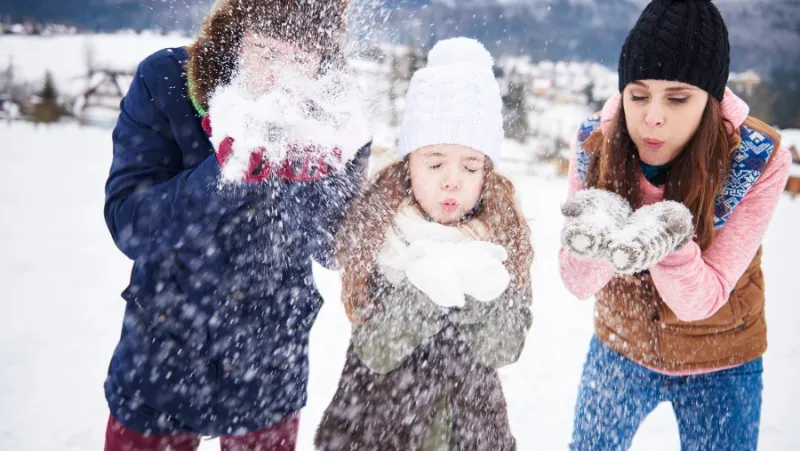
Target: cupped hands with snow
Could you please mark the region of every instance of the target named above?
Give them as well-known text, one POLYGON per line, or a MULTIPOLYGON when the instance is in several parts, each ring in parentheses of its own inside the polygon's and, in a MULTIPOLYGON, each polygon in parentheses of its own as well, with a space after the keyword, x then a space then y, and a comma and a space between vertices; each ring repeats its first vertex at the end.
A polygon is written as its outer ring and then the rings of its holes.
POLYGON ((273 84, 269 90, 254 89, 248 81, 252 77, 245 68, 241 68, 231 81, 215 90, 209 100, 208 116, 203 120, 222 168, 222 181, 229 183, 254 183, 274 177, 289 181, 309 182, 324 178, 331 172, 339 171, 355 157, 357 150, 370 140, 369 104, 356 79, 344 69, 333 68, 316 78, 308 78, 294 67, 284 67, 276 70, 273 84))
POLYGON ((613 192, 597 189, 586 189, 576 193, 563 204, 562 211, 565 221, 561 236, 562 245, 571 252, 585 259, 594 259, 602 257, 606 248, 612 232, 622 229, 631 214, 632 210, 627 200, 613 192))
POLYGON ((691 212, 683 204, 673 201, 662 201, 637 209, 628 219, 624 227, 619 231, 612 233, 606 249, 605 256, 614 270, 618 273, 625 274, 633 274, 643 271, 660 262, 663 258, 687 244, 692 238, 694 234, 694 229, 691 212))
POLYGON ((646 270, 691 241, 694 234, 692 214, 683 204, 673 201, 662 201, 633 211, 628 201, 618 194, 605 190, 592 188, 578 191, 561 206, 565 221, 561 234, 562 247, 583 259, 606 259, 615 272, 622 274, 633 274, 646 270))

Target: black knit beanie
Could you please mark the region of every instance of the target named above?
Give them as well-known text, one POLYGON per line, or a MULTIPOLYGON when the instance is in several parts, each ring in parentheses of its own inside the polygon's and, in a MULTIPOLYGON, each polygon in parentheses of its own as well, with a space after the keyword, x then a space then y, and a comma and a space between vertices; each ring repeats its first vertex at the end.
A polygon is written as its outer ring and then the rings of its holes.
POLYGON ((653 0, 646 7, 626 39, 620 56, 618 68, 620 93, 630 82, 647 79, 677 81, 693 85, 706 91, 718 100, 722 100, 729 75, 730 61, 730 48, 727 28, 718 9, 710 0, 653 0))

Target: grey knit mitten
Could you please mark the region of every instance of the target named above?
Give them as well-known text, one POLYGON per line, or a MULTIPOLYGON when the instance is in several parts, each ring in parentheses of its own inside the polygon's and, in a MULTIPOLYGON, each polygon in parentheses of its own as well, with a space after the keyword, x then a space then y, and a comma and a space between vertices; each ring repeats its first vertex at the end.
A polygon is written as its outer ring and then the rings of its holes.
POLYGON ((611 233, 617 231, 623 227, 631 214, 632 210, 626 199, 614 193, 599 189, 586 189, 577 192, 562 205, 562 213, 565 217, 565 223, 562 229, 561 238, 562 246, 570 252, 584 259, 591 259, 603 257, 611 233))
POLYGON ((693 218, 691 212, 682 203, 671 201, 663 201, 637 209, 628 219, 626 225, 622 229, 612 233, 604 255, 617 273, 628 274, 634 274, 645 270, 656 264, 669 254, 687 244, 693 237, 694 233, 693 218))

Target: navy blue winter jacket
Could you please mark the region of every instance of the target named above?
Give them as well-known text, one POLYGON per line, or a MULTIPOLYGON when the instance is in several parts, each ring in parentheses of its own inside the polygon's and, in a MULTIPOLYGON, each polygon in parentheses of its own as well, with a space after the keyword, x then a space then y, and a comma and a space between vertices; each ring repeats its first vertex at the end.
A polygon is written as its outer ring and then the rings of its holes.
POLYGON ((369 149, 367 144, 345 170, 313 183, 292 183, 276 180, 236 190, 218 190, 220 167, 187 92, 185 65, 188 55, 183 47, 159 51, 142 62, 123 101, 113 137, 113 161, 106 187, 105 218, 116 245, 134 262, 130 284, 121 295, 127 303, 121 337, 111 361, 105 391, 112 415, 132 430, 160 434, 178 430, 209 435, 229 435, 255 430, 280 421, 303 407, 306 400, 309 331, 322 302, 312 278, 312 258, 329 267, 333 262, 332 241, 348 203, 358 191, 369 149))

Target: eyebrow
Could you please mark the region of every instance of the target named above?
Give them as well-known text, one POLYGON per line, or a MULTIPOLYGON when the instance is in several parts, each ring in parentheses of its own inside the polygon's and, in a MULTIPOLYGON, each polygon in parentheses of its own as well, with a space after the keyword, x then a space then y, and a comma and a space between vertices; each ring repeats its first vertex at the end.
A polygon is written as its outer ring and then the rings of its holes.
MULTIPOLYGON (((694 91, 696 88, 687 84, 686 86, 680 86, 670 87, 665 90, 667 92, 691 91, 694 91)), ((650 88, 646 83, 639 81, 634 81, 631 83, 649 90, 650 88)))
MULTIPOLYGON (((436 151, 431 151, 433 152, 426 153, 425 155, 426 157, 443 158, 447 156, 444 153, 436 151)), ((481 161, 479 157, 473 156, 469 156, 467 157, 463 157, 462 160, 468 162, 479 162, 481 161)))

